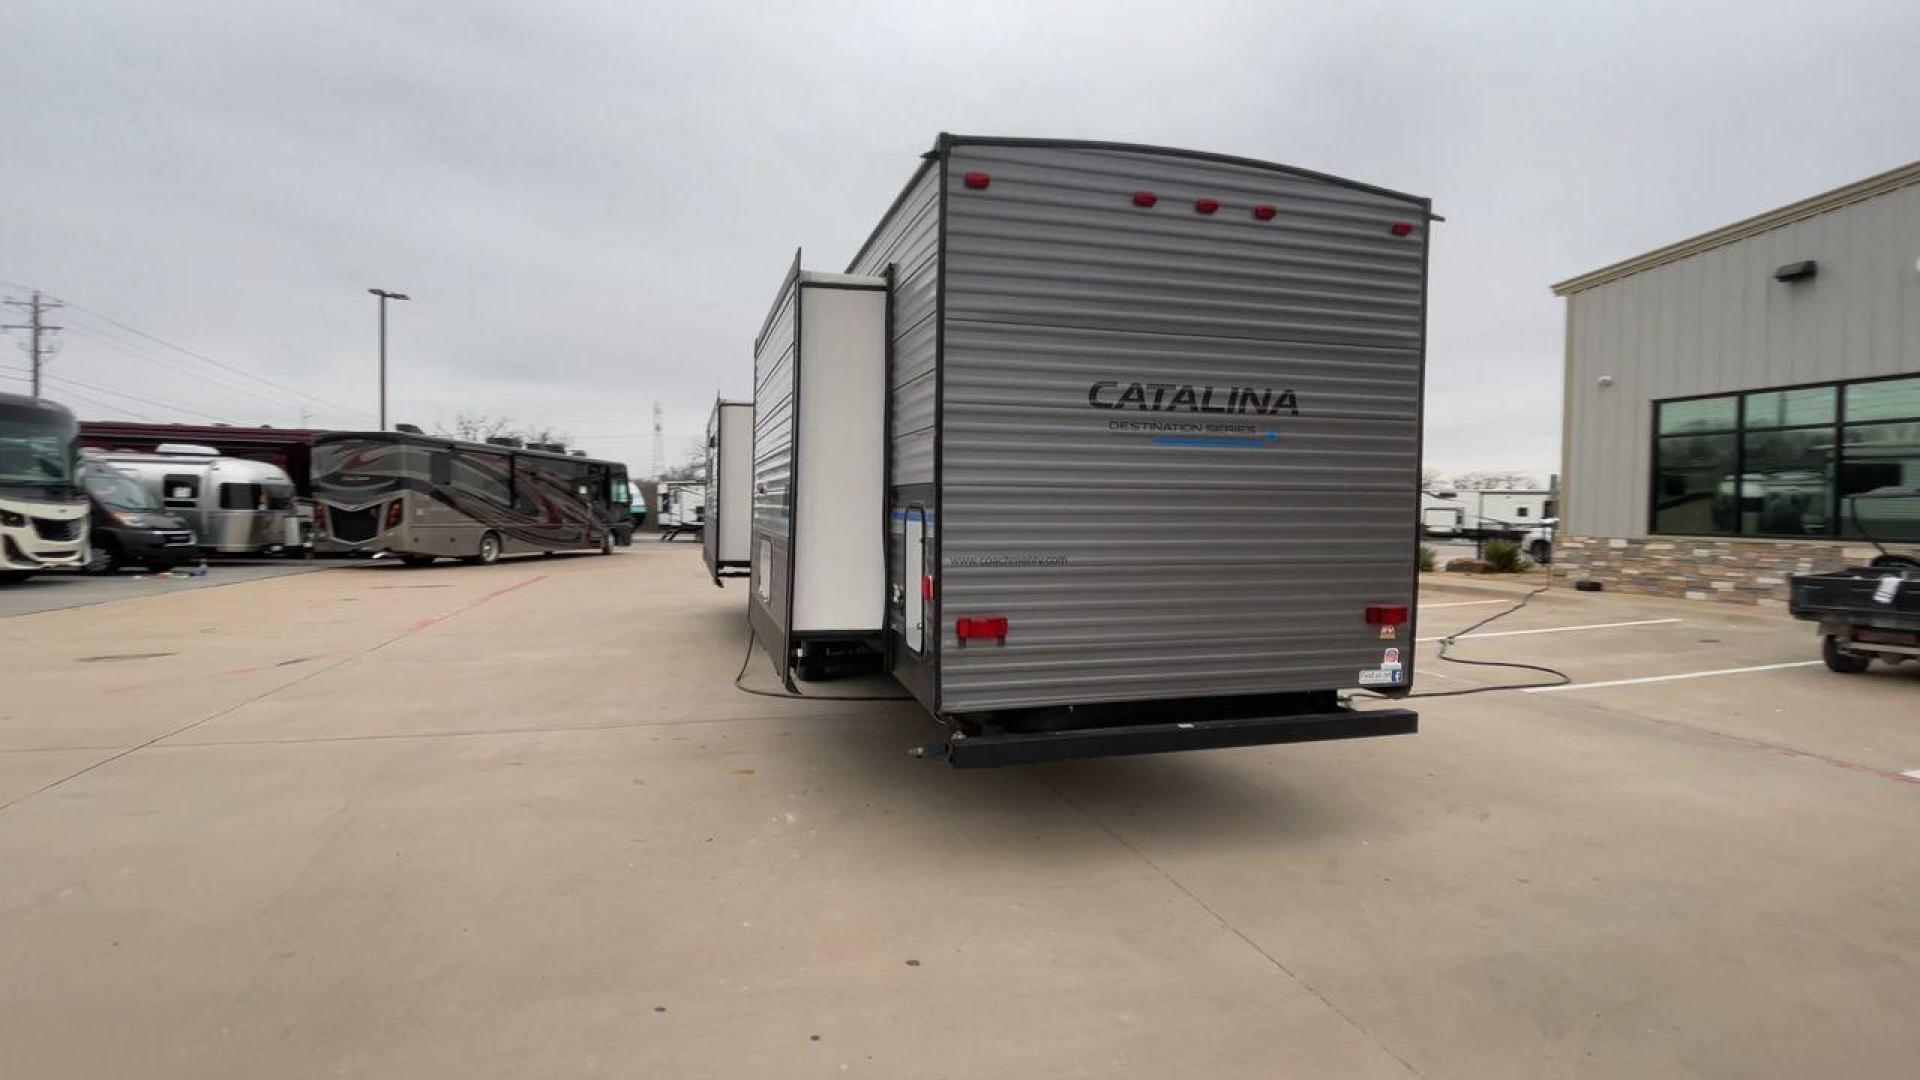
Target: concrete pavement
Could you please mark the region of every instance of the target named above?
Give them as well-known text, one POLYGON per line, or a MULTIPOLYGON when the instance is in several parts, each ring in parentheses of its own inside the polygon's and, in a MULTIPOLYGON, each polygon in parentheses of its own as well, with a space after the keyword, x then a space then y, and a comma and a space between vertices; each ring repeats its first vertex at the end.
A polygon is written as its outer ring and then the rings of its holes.
MULTIPOLYGON (((904 756, 937 733, 911 704, 788 702, 739 694, 729 685, 744 646, 743 583, 715 590, 691 547, 644 544, 617 554, 424 569, 376 565, 7 619, 0 629, 0 1060, 29 1077, 489 1076, 1258 1077, 1892 1075, 1920 1057, 1920 864, 1920 783, 1920 671, 1845 677, 1805 666, 1665 682, 1622 682, 1813 658, 1807 629, 1770 614, 1623 597, 1553 593, 1487 630, 1536 632, 1461 642, 1457 655, 1552 664, 1595 686, 1543 694, 1508 692, 1422 701, 1423 733, 1412 737, 963 773, 904 756)), ((1423 599, 1422 638, 1499 611, 1499 596, 1438 583, 1423 599)), ((1422 691, 1535 677, 1436 664, 1421 645, 1422 691)))

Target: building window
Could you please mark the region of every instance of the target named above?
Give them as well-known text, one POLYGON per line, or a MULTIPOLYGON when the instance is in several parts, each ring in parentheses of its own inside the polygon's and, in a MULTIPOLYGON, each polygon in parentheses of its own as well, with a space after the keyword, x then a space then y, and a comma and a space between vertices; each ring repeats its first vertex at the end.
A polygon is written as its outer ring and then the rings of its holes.
POLYGON ((1845 432, 1839 494, 1843 510, 1842 535, 1849 537, 1869 536, 1880 541, 1920 542, 1920 498, 1873 499, 1853 497, 1884 487, 1920 487, 1920 421, 1847 425, 1845 432))
POLYGON ((1881 540, 1920 540, 1920 499, 1857 499, 1853 496, 1884 487, 1920 485, 1920 377, 1902 377, 1656 402, 1651 531, 1660 534, 1792 538, 1870 535, 1881 540))

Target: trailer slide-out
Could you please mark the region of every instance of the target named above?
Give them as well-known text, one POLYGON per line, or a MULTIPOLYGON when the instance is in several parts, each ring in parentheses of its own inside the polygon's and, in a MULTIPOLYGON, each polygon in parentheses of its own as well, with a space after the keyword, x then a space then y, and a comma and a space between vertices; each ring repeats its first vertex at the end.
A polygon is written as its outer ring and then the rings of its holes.
POLYGON ((704 559, 716 586, 722 586, 722 577, 744 575, 749 565, 751 536, 753 403, 717 400, 708 424, 706 449, 705 490, 706 519, 703 534, 704 559))
POLYGON ((959 766, 1411 733, 1417 716, 1402 707, 1349 708, 1339 694, 1352 686, 1403 697, 1413 670, 1430 201, 1300 169, 1210 154, 1119 144, 942 136, 842 275, 790 271, 757 341, 752 621, 789 684, 870 653, 949 731, 946 741, 921 751, 959 766))

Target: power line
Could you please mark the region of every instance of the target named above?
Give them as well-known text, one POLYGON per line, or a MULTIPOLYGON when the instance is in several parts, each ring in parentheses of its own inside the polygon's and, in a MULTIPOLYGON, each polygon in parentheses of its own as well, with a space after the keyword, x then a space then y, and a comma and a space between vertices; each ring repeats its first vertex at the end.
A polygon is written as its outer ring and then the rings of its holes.
POLYGON ((144 360, 175 372, 186 375, 207 385, 242 394, 290 412, 307 413, 306 404, 284 398, 274 398, 254 389, 220 380, 205 372, 191 367, 174 358, 144 350, 84 326, 73 326, 72 331, 82 337, 115 350, 129 357, 144 360))
POLYGON ((0 325, 0 329, 29 331, 29 341, 25 348, 29 356, 31 373, 30 378, 32 396, 40 396, 42 367, 54 351, 50 336, 65 328, 46 324, 43 317, 47 311, 67 305, 47 296, 38 290, 34 290, 29 301, 5 300, 6 305, 29 309, 28 323, 0 325))
POLYGON ((135 412, 126 408, 83 395, 69 388, 62 388, 60 392, 62 397, 80 401, 98 408, 103 408, 134 419, 151 422, 152 418, 144 414, 135 412))
MULTIPOLYGON (((74 312, 82 313, 125 332, 188 357, 339 412, 362 417, 372 417, 371 413, 341 405, 223 362, 134 327, 111 316, 64 298, 54 297, 50 297, 74 312)), ((18 283, 0 281, 1 284, 23 289, 18 283)))
POLYGON ((49 376, 47 380, 65 386, 73 386, 130 400, 156 407, 199 417, 217 423, 231 423, 226 419, 183 406, 153 399, 111 388, 74 379, 64 374, 57 376, 49 376))
POLYGON ((338 404, 286 385, 282 384, 176 344, 71 301, 64 301, 69 308, 98 319, 126 332, 210 365, 284 392, 292 394, 337 411, 360 416, 371 416, 372 414, 338 404))

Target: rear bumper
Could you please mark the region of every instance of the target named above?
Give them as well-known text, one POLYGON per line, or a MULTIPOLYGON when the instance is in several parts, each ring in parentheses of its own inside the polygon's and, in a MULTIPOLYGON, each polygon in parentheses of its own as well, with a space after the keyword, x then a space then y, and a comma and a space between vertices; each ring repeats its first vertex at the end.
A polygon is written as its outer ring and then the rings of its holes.
POLYGON ((1417 713, 1406 709, 1384 708, 1361 711, 1342 709, 1326 713, 1113 726, 1041 733, 993 733, 973 736, 955 735, 946 743, 914 751, 918 757, 945 757, 955 768, 977 768, 1112 756, 1412 734, 1418 730, 1417 713))

